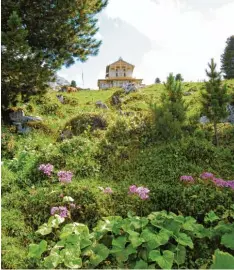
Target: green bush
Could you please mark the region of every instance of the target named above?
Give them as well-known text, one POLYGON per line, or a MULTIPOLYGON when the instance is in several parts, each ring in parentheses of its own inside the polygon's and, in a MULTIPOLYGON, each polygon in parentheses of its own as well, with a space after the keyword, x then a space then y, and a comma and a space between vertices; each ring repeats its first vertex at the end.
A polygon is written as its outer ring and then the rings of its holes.
POLYGON ((76 136, 80 135, 81 134, 85 131, 88 130, 93 131, 97 129, 106 129, 106 128, 108 124, 106 119, 104 115, 99 114, 95 113, 84 113, 75 117, 68 121, 65 125, 64 130, 71 130, 72 134, 76 136))
POLYGON ((29 263, 27 257, 28 248, 23 246, 21 241, 18 239, 13 237, 9 237, 2 235, 1 242, 1 268, 4 269, 29 269, 29 263))

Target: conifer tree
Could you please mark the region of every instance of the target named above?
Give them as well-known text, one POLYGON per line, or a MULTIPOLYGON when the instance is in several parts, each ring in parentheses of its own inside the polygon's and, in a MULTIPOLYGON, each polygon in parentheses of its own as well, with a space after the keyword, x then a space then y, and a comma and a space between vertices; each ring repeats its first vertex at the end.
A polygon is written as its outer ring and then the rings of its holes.
POLYGON ((63 0, 59 1, 51 0, 30 1, 26 0, 8 0, 1 3, 2 49, 2 113, 11 105, 15 105, 18 97, 27 100, 30 95, 45 91, 49 82, 57 70, 63 65, 68 66, 77 61, 85 62, 90 55, 97 55, 101 42, 95 36, 98 30, 96 15, 107 5, 107 0, 63 0))
POLYGON ((162 105, 163 106, 159 107, 155 105, 151 105, 151 107, 153 114, 156 136, 164 139, 165 140, 181 137, 182 131, 182 125, 185 120, 186 116, 186 108, 182 96, 182 86, 181 81, 176 81, 172 73, 168 77, 166 83, 164 83, 165 88, 165 92, 162 94, 161 99, 162 105))
POLYGON ((221 65, 222 63, 221 69, 225 75, 224 76, 225 79, 230 79, 234 78, 234 35, 228 38, 226 42, 226 46, 224 52, 221 57, 221 65))
POLYGON ((223 119, 228 115, 227 110, 227 104, 229 100, 229 97, 227 93, 227 89, 226 84, 222 86, 221 77, 221 72, 216 71, 216 64, 212 58, 210 63, 208 63, 209 70, 206 70, 206 75, 209 77, 209 81, 205 82, 205 91, 202 92, 202 100, 203 112, 213 124, 214 128, 215 138, 215 143, 217 146, 219 142, 218 139, 217 125, 219 121, 223 119))
POLYGON ((181 74, 179 73, 175 76, 175 80, 178 81, 184 81, 184 80, 181 74))
POLYGON ((76 82, 77 81, 73 80, 71 82, 71 87, 77 87, 76 82))
POLYGON ((157 77, 155 80, 155 84, 160 84, 161 82, 159 78, 157 77))

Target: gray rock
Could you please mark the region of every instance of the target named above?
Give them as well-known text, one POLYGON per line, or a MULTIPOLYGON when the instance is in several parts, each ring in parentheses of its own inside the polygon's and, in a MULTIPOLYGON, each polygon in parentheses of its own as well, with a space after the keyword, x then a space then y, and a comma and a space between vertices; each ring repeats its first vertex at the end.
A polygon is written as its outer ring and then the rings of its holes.
POLYGON ((57 98, 63 105, 64 101, 64 96, 60 95, 56 95, 57 98))
POLYGON ((199 122, 203 124, 209 123, 210 122, 208 118, 206 116, 202 116, 201 118, 200 116, 199 122))
POLYGON ((108 106, 104 103, 101 101, 97 101, 95 104, 97 108, 108 109, 108 106))
POLYGON ((22 122, 23 120, 23 118, 25 115, 23 110, 19 110, 9 113, 10 120, 14 122, 22 122))
POLYGON ((120 100, 119 96, 115 95, 113 96, 112 97, 112 103, 113 105, 117 105, 121 104, 121 98, 120 100))
POLYGON ((234 122, 234 105, 228 104, 227 106, 227 110, 229 114, 229 116, 227 118, 227 122, 229 122, 233 124, 234 122))
POLYGON ((31 130, 31 128, 26 125, 24 125, 20 122, 13 122, 13 125, 15 125, 17 129, 17 132, 21 134, 26 134, 30 132, 31 130))
POLYGON ((127 83, 129 84, 125 84, 122 88, 126 91, 124 92, 127 93, 127 94, 131 92, 136 92, 138 88, 137 87, 136 85, 132 83, 127 83))
POLYGON ((33 121, 31 122, 37 121, 35 122, 42 121, 42 118, 37 116, 24 116, 23 118, 23 122, 30 122, 33 121))
POLYGON ((10 120, 12 121, 12 124, 16 126, 18 134, 19 133, 25 134, 30 132, 31 130, 31 129, 28 125, 27 127, 27 122, 35 122, 42 121, 42 118, 37 116, 25 116, 24 112, 23 110, 19 110, 14 112, 9 113, 10 120))

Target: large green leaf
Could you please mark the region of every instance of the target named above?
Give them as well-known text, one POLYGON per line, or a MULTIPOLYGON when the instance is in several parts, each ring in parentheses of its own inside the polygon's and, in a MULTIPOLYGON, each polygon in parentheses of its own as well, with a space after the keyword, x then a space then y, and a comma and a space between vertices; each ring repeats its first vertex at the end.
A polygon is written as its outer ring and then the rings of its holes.
POLYGON ((193 243, 191 237, 187 235, 184 233, 180 233, 176 236, 175 237, 176 241, 180 244, 186 246, 190 246, 188 247, 193 248, 193 243))
POLYGON ((218 249, 217 249, 213 257, 213 265, 212 263, 211 269, 233 269, 234 267, 234 256, 230 255, 229 253, 223 252, 218 249))
POLYGON ((83 238, 82 240, 81 238, 80 245, 81 250, 82 249, 87 247, 91 245, 92 243, 92 241, 88 239, 83 238))
POLYGON ((156 261, 159 266, 163 269, 171 269, 172 265, 173 265, 174 257, 174 253, 169 250, 167 250, 163 251, 163 255, 160 254, 160 251, 156 250, 152 250, 149 254, 149 258, 153 261, 156 261))
POLYGON ((57 267, 61 262, 62 264, 62 259, 58 253, 54 252, 52 253, 44 259, 44 267, 49 269, 53 269, 57 267))
POLYGON ((151 240, 153 236, 154 238, 155 234, 156 233, 154 233, 150 230, 147 228, 145 228, 142 232, 140 237, 143 238, 146 242, 151 240))
POLYGON ((67 247, 60 252, 60 256, 63 257, 63 261, 66 267, 67 266, 69 268, 81 268, 82 266, 82 259, 80 257, 80 249, 75 246, 70 246, 68 247, 67 247))
POLYGON ((132 217, 134 218, 129 218, 131 225, 134 225, 132 226, 136 229, 144 228, 148 223, 149 222, 147 218, 143 217, 139 218, 141 217, 132 217))
POLYGON ((211 223, 220 219, 214 212, 215 211, 210 211, 210 212, 206 214, 206 216, 204 220, 206 223, 211 222, 211 223))
POLYGON ((99 265, 101 262, 107 258, 109 254, 109 250, 105 245, 101 244, 98 244, 92 248, 93 252, 93 253, 90 258, 90 262, 94 267, 99 265))
POLYGON ((137 261, 135 266, 134 269, 148 269, 148 265, 145 261, 141 260, 137 261))
POLYGON ((196 226, 196 220, 192 217, 188 216, 190 217, 185 217, 185 221, 182 226, 183 229, 189 231, 194 231, 194 229, 196 226))
POLYGON ((56 214, 55 215, 49 218, 48 222, 48 226, 54 228, 59 228, 59 225, 65 221, 65 218, 62 217, 56 214))
POLYGON ((52 228, 47 225, 49 224, 45 223, 44 224, 40 226, 38 230, 35 232, 42 235, 46 235, 51 233, 52 232, 52 228))
POLYGON ((154 249, 162 245, 164 245, 169 242, 170 234, 167 230, 161 229, 159 233, 152 235, 151 239, 147 242, 147 248, 150 250, 154 249))
POLYGON ((174 257, 176 263, 179 265, 183 264, 185 262, 186 252, 186 248, 184 246, 180 245, 179 244, 176 248, 175 257, 175 259, 174 257))
POLYGON ((225 245, 226 247, 231 249, 234 250, 234 232, 228 234, 226 234, 222 236, 221 240, 221 244, 225 245))
POLYGON ((137 235, 131 235, 130 234, 129 239, 133 247, 135 248, 141 245, 145 240, 142 238, 141 238, 137 235))
POLYGON ((29 252, 28 257, 33 258, 35 258, 40 259, 43 252, 47 250, 47 242, 44 240, 43 240, 38 244, 30 244, 29 247, 29 252))
POLYGON ((117 238, 114 238, 112 241, 112 245, 118 247, 122 249, 124 249, 127 241, 127 237, 125 236, 121 236, 117 238))

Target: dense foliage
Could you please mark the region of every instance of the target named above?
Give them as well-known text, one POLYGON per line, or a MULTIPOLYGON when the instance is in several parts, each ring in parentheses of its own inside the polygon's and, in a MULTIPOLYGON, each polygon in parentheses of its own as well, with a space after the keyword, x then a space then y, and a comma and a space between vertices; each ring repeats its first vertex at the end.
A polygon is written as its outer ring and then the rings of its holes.
POLYGON ((27 100, 28 96, 45 90, 46 84, 55 71, 64 64, 68 66, 74 63, 76 60, 85 61, 89 55, 96 55, 98 51, 101 41, 96 40, 95 35, 98 31, 96 14, 102 10, 107 4, 107 0, 81 1, 83 0, 75 1, 33 1, 21 0, 19 1, 11 0, 2 2, 1 24, 2 28, 2 108, 4 112, 10 105, 16 105, 18 94, 23 100, 27 100))
POLYGON ((224 76, 225 79, 233 79, 234 77, 234 36, 230 36, 227 40, 226 42, 226 46, 223 54, 221 57, 221 62, 222 66, 221 68, 225 75, 224 76))
MULTIPOLYGON (((219 146, 215 147, 211 142, 214 135, 211 124, 202 125, 197 122, 196 118, 201 112, 200 96, 204 84, 173 82, 181 85, 178 92, 172 93, 162 84, 153 85, 134 93, 126 94, 120 89, 71 93, 63 93, 64 105, 59 102, 54 92, 48 93, 43 97, 33 96, 27 104, 19 102, 17 106, 23 109, 26 115, 39 115, 44 119, 36 125, 30 124, 31 130, 28 134, 17 134, 15 126, 2 126, 2 267, 6 269, 33 268, 68 268, 72 267, 93 268, 138 268, 153 267, 196 268, 223 267, 228 268, 233 259, 233 244, 229 241, 233 232, 233 214, 234 194, 233 190, 234 168, 234 128, 230 123, 218 123, 219 146), (150 103, 156 103, 160 106, 165 106, 160 96, 164 93, 167 105, 173 109, 172 100, 182 101, 186 109, 180 131, 180 137, 165 138, 160 132, 156 137, 155 120, 150 107, 150 103), (96 108, 95 103, 99 100, 105 102, 110 109, 96 108), (113 101, 113 96, 118 96, 120 103, 116 105, 113 101), (155 240, 149 251, 149 236, 155 240), (190 96, 183 96, 184 91, 191 92, 190 96), (80 250, 80 254, 74 254, 74 250, 80 250), (202 232, 198 233, 197 228, 202 228, 202 232), (175 224, 169 229, 169 223, 175 224)), ((233 94, 233 81, 227 81, 227 92, 233 94)))

